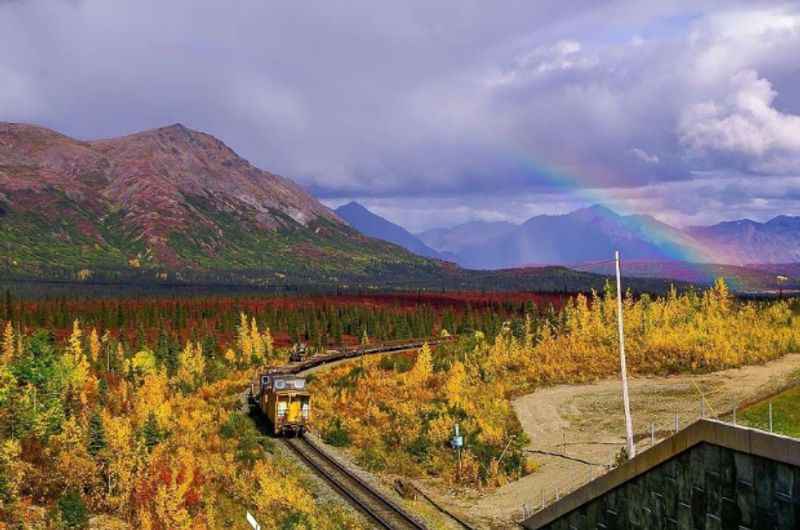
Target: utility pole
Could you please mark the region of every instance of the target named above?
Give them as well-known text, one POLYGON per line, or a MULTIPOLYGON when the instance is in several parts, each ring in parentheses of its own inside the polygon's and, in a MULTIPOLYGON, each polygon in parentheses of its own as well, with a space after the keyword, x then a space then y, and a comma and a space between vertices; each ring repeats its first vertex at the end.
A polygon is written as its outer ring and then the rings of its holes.
POLYGON ((618 326, 618 331, 620 347, 620 361, 624 408, 625 414, 628 458, 633 458, 635 455, 635 448, 633 436, 632 422, 628 389, 626 361, 624 339, 623 309, 620 264, 620 255, 619 251, 615 251, 616 278, 617 286, 618 326))

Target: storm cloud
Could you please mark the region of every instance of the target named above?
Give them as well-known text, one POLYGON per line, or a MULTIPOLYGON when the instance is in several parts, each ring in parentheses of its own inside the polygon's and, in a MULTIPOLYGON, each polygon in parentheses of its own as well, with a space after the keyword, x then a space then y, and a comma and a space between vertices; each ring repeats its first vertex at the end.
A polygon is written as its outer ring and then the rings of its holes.
POLYGON ((625 211, 646 211, 678 225, 748 216, 763 218, 780 213, 800 213, 800 68, 800 9, 796 3, 713 1, 642 2, 512 1, 368 2, 262 2, 50 0, 0 0, 0 120, 38 123, 84 139, 115 136, 177 122, 216 135, 256 165, 297 180, 330 205, 354 198, 415 230, 476 219, 521 221, 532 214, 561 211, 600 200, 625 211))

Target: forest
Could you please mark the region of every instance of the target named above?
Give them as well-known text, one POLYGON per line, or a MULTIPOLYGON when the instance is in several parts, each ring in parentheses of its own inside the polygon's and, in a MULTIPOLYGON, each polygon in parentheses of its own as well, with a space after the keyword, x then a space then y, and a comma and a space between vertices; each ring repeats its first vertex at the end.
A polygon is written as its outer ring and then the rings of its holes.
POLYGON ((153 529, 242 527, 244 509, 256 515, 264 528, 357 528, 361 523, 341 507, 315 498, 314 488, 295 462, 276 450, 274 439, 267 437, 259 416, 249 414, 241 399, 252 375, 269 366, 287 362, 289 344, 301 340, 316 348, 345 343, 431 335, 444 324, 455 330, 473 326, 494 330, 538 301, 554 309, 565 298, 525 294, 479 295, 471 293, 304 297, 269 297, 261 295, 152 296, 108 298, 61 296, 47 298, 20 296, 8 290, 3 293, 0 315, 0 524, 14 527, 22 524, 61 528, 84 528, 91 516, 109 517, 103 523, 112 529, 115 522, 153 529))
MULTIPOLYGON (((252 376, 267 367, 286 363, 290 344, 301 340, 318 349, 348 343, 451 334, 457 339, 436 349, 364 359, 311 375, 313 427, 327 442, 351 452, 365 469, 429 478, 454 487, 485 491, 536 469, 520 451, 526 442, 510 406, 511 397, 548 384, 585 381, 614 374, 617 362, 614 294, 608 286, 604 292, 568 297, 527 293, 426 295, 418 293, 359 296, 269 297, 260 295, 111 298, 74 297, 28 298, 6 291, 0 309, 0 521, 10 527, 26 524, 57 528, 84 528, 91 517, 102 517, 107 527, 124 524, 153 529, 242 527, 244 509, 254 513, 264 528, 358 528, 362 523, 339 505, 319 497, 307 474, 268 437, 258 415, 249 413, 242 397, 252 376), (457 422, 467 440, 460 460, 447 443, 457 422)), ((737 302, 721 281, 712 290, 625 297, 625 313, 631 370, 634 374, 704 371, 770 360, 800 346, 800 325, 797 302, 737 302)))
MULTIPOLYGON (((478 329, 460 332, 457 341, 442 345, 433 351, 425 346, 416 356, 397 356, 366 360, 358 365, 336 367, 313 380, 311 387, 315 397, 316 423, 327 443, 348 448, 362 466, 373 471, 432 479, 446 487, 494 488, 535 470, 537 464, 528 460, 522 450, 528 442, 511 407, 511 399, 545 385, 581 383, 615 375, 619 370, 616 295, 608 285, 604 292, 572 297, 559 312, 542 311, 535 305, 522 316, 506 320, 495 334, 478 329), (465 447, 460 456, 449 445, 456 423, 465 439, 465 447)), ((718 281, 712 289, 679 293, 674 290, 664 297, 626 295, 624 302, 628 370, 633 375, 709 372, 749 364, 763 363, 800 348, 800 306, 796 301, 746 302, 734 300, 724 282, 718 281)))

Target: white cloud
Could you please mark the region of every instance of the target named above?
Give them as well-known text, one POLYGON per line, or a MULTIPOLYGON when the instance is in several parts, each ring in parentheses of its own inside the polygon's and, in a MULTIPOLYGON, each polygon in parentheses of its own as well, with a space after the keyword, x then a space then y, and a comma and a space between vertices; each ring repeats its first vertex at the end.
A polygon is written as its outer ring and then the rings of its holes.
POLYGON ((583 53, 583 47, 579 41, 569 39, 557 41, 553 44, 538 46, 531 50, 516 56, 511 66, 490 75, 486 85, 493 86, 511 85, 518 82, 523 82, 533 77, 540 77, 550 73, 581 69, 589 69, 597 64, 597 60, 583 53))
POLYGON ((660 159, 657 155, 650 154, 640 148, 633 148, 629 151, 632 155, 641 161, 648 164, 655 164, 659 163, 660 159))
POLYGON ((720 152, 746 156, 752 160, 751 168, 761 164, 770 165, 770 155, 779 154, 784 167, 787 161, 786 154, 796 155, 794 168, 800 167, 800 116, 781 112, 773 106, 777 93, 767 79, 760 78, 755 70, 749 69, 735 74, 731 79, 728 93, 721 101, 708 101, 691 105, 685 109, 680 118, 678 129, 681 143, 697 155, 720 152))

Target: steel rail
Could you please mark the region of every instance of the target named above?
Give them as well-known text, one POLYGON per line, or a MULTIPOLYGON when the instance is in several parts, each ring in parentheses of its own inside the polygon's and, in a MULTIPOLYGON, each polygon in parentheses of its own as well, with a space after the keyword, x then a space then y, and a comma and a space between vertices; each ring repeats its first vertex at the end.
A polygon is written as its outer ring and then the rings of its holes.
POLYGON ((426 526, 369 484, 334 459, 316 444, 303 435, 296 438, 284 438, 284 443, 318 474, 322 477, 355 506, 381 527, 392 530, 426 530, 426 526))

